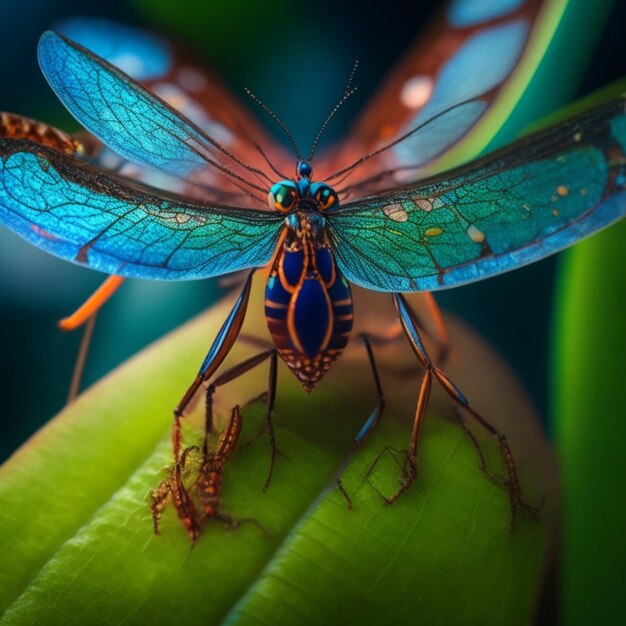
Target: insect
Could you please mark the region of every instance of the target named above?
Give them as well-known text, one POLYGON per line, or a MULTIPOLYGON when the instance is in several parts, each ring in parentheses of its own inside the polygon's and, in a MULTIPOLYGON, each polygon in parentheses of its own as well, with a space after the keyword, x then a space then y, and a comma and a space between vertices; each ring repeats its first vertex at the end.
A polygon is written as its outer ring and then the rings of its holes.
POLYGON ((174 504, 182 524, 194 542, 198 537, 200 529, 209 519, 223 522, 229 528, 235 528, 245 521, 258 525, 254 519, 235 520, 227 513, 220 510, 220 502, 222 487, 222 474, 224 466, 235 449, 240 437, 242 426, 241 408, 237 405, 232 410, 230 418, 219 437, 215 450, 209 450, 206 437, 201 451, 195 446, 187 448, 182 454, 179 462, 172 469, 169 474, 153 492, 151 506, 155 534, 159 534, 159 519, 170 497, 174 499, 174 504), (201 452, 199 463, 197 463, 195 484, 198 498, 202 508, 198 511, 194 501, 184 486, 183 477, 190 456, 196 455, 201 452))
POLYGON ((196 483, 197 495, 202 505, 201 511, 198 511, 194 501, 183 484, 183 473, 188 463, 188 456, 196 451, 194 447, 187 448, 183 453, 178 463, 172 469, 168 477, 163 480, 153 492, 151 506, 155 534, 159 534, 159 519, 170 497, 172 498, 182 524, 194 542, 197 538, 200 527, 210 518, 225 522, 230 527, 234 527, 235 523, 230 516, 219 510, 221 490, 222 469, 236 445, 241 431, 241 415, 239 406, 234 406, 231 417, 218 442, 215 452, 206 452, 197 473, 196 483))
MULTIPOLYGON (((443 388, 453 403, 498 440, 507 473, 506 485, 513 507, 532 509, 523 498, 507 439, 479 414, 426 348, 420 322, 402 293, 429 292, 486 278, 545 257, 622 218, 626 209, 624 193, 626 121, 624 98, 618 98, 461 167, 431 176, 446 155, 487 117, 503 88, 523 92, 523 80, 509 80, 527 47, 541 2, 481 4, 458 0, 437 24, 443 44, 429 44, 432 55, 421 61, 424 47, 412 50, 385 90, 396 95, 394 106, 374 104, 357 126, 351 141, 319 167, 314 159, 319 133, 306 159, 293 141, 297 157, 293 178, 281 173, 290 160, 276 147, 260 148, 264 133, 221 91, 194 70, 181 73, 162 43, 106 23, 81 20, 67 23, 63 33, 45 32, 39 43, 39 64, 56 94, 91 134, 71 136, 38 122, 4 113, 0 127, 0 218, 10 228, 44 250, 111 275, 97 301, 81 311, 83 321, 109 296, 122 276, 169 280, 201 279, 242 270, 249 271, 240 294, 193 381, 174 412, 172 475, 155 491, 155 520, 170 494, 185 529, 194 540, 209 517, 210 500, 199 496, 205 512, 196 513, 180 474, 189 454, 181 442, 181 421, 193 398, 204 389, 207 402, 203 468, 219 459, 220 472, 232 448, 223 441, 213 453, 206 443, 213 421, 212 397, 219 387, 269 360, 266 424, 271 446, 270 481, 277 451, 273 423, 279 356, 308 391, 313 390, 343 351, 350 337, 353 315, 350 283, 391 294, 400 326, 422 368, 412 432, 402 458, 398 491, 385 499, 391 504, 412 485, 417 475, 417 444, 434 382, 443 388), (253 273, 267 266, 265 314, 274 345, 214 378, 236 340, 246 314, 253 273), (112 63, 128 57, 119 52, 146 53, 147 63, 131 68, 140 84, 112 63), (207 87, 214 102, 202 109, 185 94, 207 87), (171 95, 174 77, 188 91, 171 95), (165 101, 181 104, 182 114, 165 101)), ((384 412, 384 397, 369 336, 362 336, 378 394, 375 406, 356 436, 342 469, 371 435, 384 412)), ((196 475, 196 493, 208 485, 206 471, 196 475)), ((338 472, 336 485, 351 504, 338 472)), ((351 77, 342 100, 352 94, 351 77)), ((232 415, 229 429, 239 422, 232 415)))

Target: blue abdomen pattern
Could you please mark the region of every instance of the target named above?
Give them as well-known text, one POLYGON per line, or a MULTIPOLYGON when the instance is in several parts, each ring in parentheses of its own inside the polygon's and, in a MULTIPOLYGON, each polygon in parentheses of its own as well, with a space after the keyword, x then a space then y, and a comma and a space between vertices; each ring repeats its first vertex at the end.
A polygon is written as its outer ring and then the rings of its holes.
POLYGON ((349 285, 337 267, 330 248, 325 245, 307 242, 300 248, 286 245, 280 252, 273 265, 267 282, 265 298, 265 312, 270 334, 279 353, 307 391, 311 391, 341 354, 347 343, 353 324, 352 300, 349 285))

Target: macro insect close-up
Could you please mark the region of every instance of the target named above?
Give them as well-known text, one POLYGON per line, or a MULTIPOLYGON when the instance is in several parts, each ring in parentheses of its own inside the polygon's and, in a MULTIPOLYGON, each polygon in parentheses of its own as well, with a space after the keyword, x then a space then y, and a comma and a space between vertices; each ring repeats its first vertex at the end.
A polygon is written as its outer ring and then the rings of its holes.
POLYGON ((38 350, 6 351, 6 432, 18 432, 8 454, 41 426, 0 468, 0 534, 4 537, 0 603, 4 623, 343 623, 522 624, 610 620, 620 608, 610 550, 619 534, 619 433, 610 419, 621 407, 621 323, 622 243, 626 194, 626 87, 595 71, 608 57, 597 52, 625 11, 574 0, 458 0, 434 4, 418 26, 397 27, 398 48, 373 79, 358 36, 333 49, 333 30, 313 49, 306 38, 324 24, 322 6, 308 6, 307 27, 275 57, 264 57, 253 35, 247 53, 230 39, 257 33, 257 10, 247 3, 232 9, 241 30, 214 27, 207 37, 197 24, 218 22, 220 7, 198 7, 192 19, 165 0, 153 9, 138 0, 132 14, 127 6, 96 17, 73 17, 68 6, 45 12, 32 50, 44 79, 72 117, 16 99, 0 103, 0 258, 25 266, 19 290, 4 278, 7 347, 26 341, 38 350), (223 47, 225 62, 214 61, 223 73, 240 62, 248 68, 229 88, 210 66, 211 54, 223 47), (96 381, 123 358, 211 303, 211 308, 96 381), (292 65, 256 76, 278 56, 292 65), (564 263, 543 260, 573 245, 564 263), (45 423, 67 393, 66 408, 45 423), (56 315, 61 330, 45 329, 56 315))

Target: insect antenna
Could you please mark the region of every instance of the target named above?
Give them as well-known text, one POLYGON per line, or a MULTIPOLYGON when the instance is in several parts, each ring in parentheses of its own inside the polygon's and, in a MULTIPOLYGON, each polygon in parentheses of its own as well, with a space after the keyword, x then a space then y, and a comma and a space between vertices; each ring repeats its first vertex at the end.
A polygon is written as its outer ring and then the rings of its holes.
POLYGON ((239 188, 242 193, 252 199, 253 199, 261 204, 266 206, 266 201, 265 197, 261 198, 251 191, 252 190, 247 189, 242 185, 236 183, 232 183, 239 188))
POLYGON ((279 177, 283 179, 287 179, 288 177, 279 171, 274 165, 269 158, 266 153, 261 146, 257 143, 253 141, 253 145, 257 150, 273 172, 279 177))
POLYGON ((322 124, 313 142, 307 161, 311 162, 320 139, 332 118, 343 104, 357 91, 356 87, 352 88, 352 83, 360 61, 356 60, 350 73, 343 95, 328 115, 322 124))
POLYGON ((393 181, 393 176, 399 173, 414 170, 420 166, 401 166, 394 168, 385 170, 363 180, 359 181, 353 185, 347 185, 342 188, 339 187, 343 182, 351 176, 355 169, 353 169, 348 172, 339 180, 335 182, 333 186, 338 194, 347 197, 363 189, 368 189, 369 186, 380 182, 387 178, 393 181))
POLYGON ((442 110, 394 140, 371 152, 358 159, 351 164, 326 177, 326 180, 332 180, 346 174, 350 174, 360 165, 364 162, 384 152, 412 136, 445 115, 463 106, 472 102, 478 102, 479 98, 473 98, 462 101, 442 110))
POLYGON ((295 151, 297 159, 300 161, 302 160, 301 154, 297 143, 292 134, 282 120, 262 101, 249 89, 245 88, 244 90, 246 94, 266 112, 280 127, 285 133, 289 139, 295 151))
MULTIPOLYGON (((207 163, 231 178, 244 184, 251 188, 265 193, 266 189, 248 180, 242 176, 234 172, 217 161, 211 158, 201 150, 195 147, 190 145, 190 149, 203 159, 207 163)), ((256 174, 263 175, 269 179, 265 173, 259 170, 253 171, 257 169, 245 165, 233 156, 233 160, 237 163, 241 165, 247 170, 256 174)))
MULTIPOLYGON (((244 162, 214 139, 208 135, 204 134, 211 144, 215 148, 247 171, 254 175, 257 179, 261 180, 264 178, 271 183, 274 182, 266 173, 259 169, 249 165, 244 162)), ((208 162, 215 167, 217 167, 216 163, 196 151, 198 153, 208 162)), ((223 172, 232 176, 228 169, 223 166, 220 168, 223 172)))
POLYGON ((349 185, 343 188, 339 186, 345 182, 350 176, 354 172, 354 168, 343 175, 340 179, 335 182, 333 186, 338 194, 343 196, 347 194, 351 191, 353 186, 349 185))

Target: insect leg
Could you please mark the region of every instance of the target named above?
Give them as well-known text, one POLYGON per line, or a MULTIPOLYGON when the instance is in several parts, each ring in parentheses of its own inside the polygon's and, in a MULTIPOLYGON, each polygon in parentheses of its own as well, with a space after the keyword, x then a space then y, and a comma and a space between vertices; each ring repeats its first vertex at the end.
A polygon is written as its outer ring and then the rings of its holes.
POLYGON ((197 448, 193 447, 184 451, 179 462, 172 467, 168 477, 163 480, 153 492, 151 505, 154 533, 159 535, 159 520, 171 495, 174 507, 182 524, 193 542, 200 536, 201 526, 196 507, 183 482, 182 474, 189 453, 197 448))
POLYGON ((202 384, 212 376, 229 353, 236 340, 244 320, 248 304, 254 269, 248 275, 240 295, 227 318, 220 329, 204 360, 196 377, 179 403, 174 410, 174 419, 172 433, 172 444, 175 463, 179 461, 181 444, 181 420, 187 407, 202 384))
POLYGON ((352 502, 342 482, 341 478, 346 468, 358 450, 362 447, 373 431, 381 419, 385 404, 384 394, 382 388, 371 344, 370 338, 365 334, 361 334, 359 337, 365 346, 375 384, 377 397, 376 404, 374 408, 352 442, 351 449, 349 453, 342 462, 338 469, 334 480, 339 490, 346 501, 348 508, 352 508, 352 502))
MULTIPOLYGON (((512 450, 505 434, 500 432, 489 422, 480 415, 465 399, 451 381, 440 371, 439 376, 446 379, 437 378, 444 389, 457 403, 463 409, 476 420, 478 424, 498 442, 500 454, 506 470, 507 478, 499 481, 490 471, 484 469, 484 462, 481 457, 481 469, 491 479, 502 484, 508 493, 512 516, 512 525, 514 526, 518 508, 523 509, 532 515, 537 516, 543 503, 532 505, 525 501, 517 472, 517 466, 512 450), (457 393, 464 400, 465 404, 455 399, 457 393)), ((467 434, 467 426, 464 430, 467 434)))
POLYGON ((262 350, 266 350, 271 348, 274 344, 270 341, 251 335, 243 333, 239 334, 239 342, 246 345, 262 350))
POLYGON ((79 347, 79 350, 76 359, 66 400, 67 406, 76 399, 80 390, 86 362, 92 339, 98 313, 94 313, 87 321, 79 347))
POLYGON ((435 298, 431 292, 422 292, 421 295, 427 306, 429 314, 434 322, 435 328, 436 336, 431 336, 437 344, 438 351, 437 362, 441 364, 445 362, 449 353, 450 345, 447 327, 443 318, 441 310, 438 305, 435 298))
POLYGON ((270 466, 263 489, 264 493, 268 488, 272 478, 277 452, 277 448, 273 425, 273 414, 275 402, 277 385, 277 352, 274 348, 271 358, 269 373, 267 411, 266 419, 271 451, 270 466))
POLYGON ((107 278, 79 308, 70 315, 58 321, 58 327, 65 331, 72 331, 84 324, 101 309, 104 304, 109 300, 124 282, 124 278, 120 276, 112 275, 107 278))
POLYGON ((270 535, 254 518, 235 519, 229 514, 219 510, 221 494, 223 468, 237 445, 243 425, 241 408, 237 405, 232 410, 230 419, 220 436, 214 452, 205 456, 196 485, 197 493, 202 504, 203 510, 198 522, 200 528, 207 520, 212 519, 223 522, 230 529, 234 529, 245 523, 254 523, 264 534, 270 535))
POLYGON ((507 473, 505 484, 514 514, 518 506, 533 513, 537 513, 537 508, 526 503, 523 499, 515 462, 511 449, 505 436, 479 414, 470 404, 455 384, 438 368, 434 365, 424 345, 419 332, 419 325, 414 313, 403 296, 395 293, 393 297, 397 312, 405 333, 416 356, 425 369, 420 389, 412 433, 408 450, 403 450, 403 474, 400 488, 396 494, 387 500, 391 503, 407 490, 417 475, 417 449, 421 425, 428 403, 432 381, 436 380, 457 406, 468 413, 483 428, 498 441, 500 451, 507 473))
POLYGON ((234 366, 218 376, 207 386, 205 394, 205 433, 203 447, 203 453, 206 457, 208 453, 208 437, 212 431, 213 427, 213 397, 217 389, 238 378, 246 373, 272 356, 276 351, 272 348, 253 356, 234 366))
MULTIPOLYGON (((436 345, 438 351, 437 358, 437 362, 441 363, 445 362, 450 348, 448 331, 440 309, 432 293, 430 292, 419 292, 418 296, 422 298, 426 306, 429 315, 433 322, 434 328, 434 332, 429 332, 422 323, 419 327, 424 328, 424 332, 436 345)), ((387 344, 403 336, 404 332, 402 325, 398 319, 393 326, 386 334, 377 334, 367 333, 372 344, 379 345, 387 344)))
POLYGON ((108 277, 94 292, 75 312, 59 321, 57 326, 65 331, 72 331, 86 324, 85 330, 80 345, 73 372, 67 399, 67 405, 75 399, 79 392, 85 365, 95 325, 97 313, 119 288, 124 281, 123 277, 113 275, 108 277))
POLYGON ((161 515, 165 509, 167 502, 171 493, 171 490, 170 477, 163 479, 156 489, 151 493, 151 508, 153 523, 153 528, 154 534, 159 534, 159 521, 161 515))
POLYGON ((213 396, 218 388, 239 377, 269 358, 270 362, 268 390, 265 395, 267 407, 266 420, 266 426, 270 440, 271 454, 270 466, 263 490, 267 490, 271 480, 276 457, 278 452, 273 425, 273 414, 275 402, 277 383, 277 351, 272 348, 252 357, 226 371, 214 380, 207 388, 205 402, 205 436, 203 449, 205 456, 208 452, 208 437, 212 430, 213 412, 213 396))
POLYGON ((199 446, 191 446, 182 452, 179 462, 170 468, 168 477, 164 479, 152 493, 151 509, 155 534, 159 534, 159 521, 171 495, 178 517, 193 542, 200 536, 204 523, 209 519, 220 519, 218 508, 221 492, 221 472, 229 456, 236 446, 242 424, 239 406, 236 406, 226 427, 222 433, 215 453, 203 458, 198 471, 195 487, 202 508, 200 512, 184 483, 184 474, 190 453, 200 453, 199 446))
POLYGON ((492 472, 489 468, 479 440, 469 427, 459 407, 455 405, 455 416, 461 427, 464 433, 474 448, 479 460, 479 468, 487 478, 498 485, 506 487, 506 481, 492 472))
POLYGON ((239 405, 236 405, 233 409, 229 420, 218 441, 214 455, 223 458, 224 463, 226 462, 236 447, 242 428, 243 422, 239 405))
POLYGON ((223 468, 236 445, 242 428, 242 419, 239 405, 236 405, 232 410, 230 419, 220 435, 215 451, 211 453, 205 450, 203 454, 203 458, 196 483, 196 492, 202 505, 201 517, 198 521, 199 525, 203 525, 208 519, 215 519, 218 515, 221 492, 222 476, 223 468))

